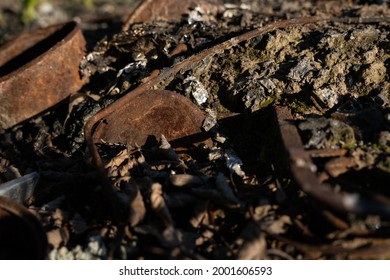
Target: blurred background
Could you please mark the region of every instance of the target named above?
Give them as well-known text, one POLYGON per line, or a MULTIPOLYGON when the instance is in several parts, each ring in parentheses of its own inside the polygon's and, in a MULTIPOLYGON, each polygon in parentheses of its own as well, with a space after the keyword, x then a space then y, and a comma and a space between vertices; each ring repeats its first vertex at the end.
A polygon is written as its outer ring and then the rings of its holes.
MULTIPOLYGON (((98 36, 100 30, 107 34, 118 31, 121 25, 142 0, 17 0, 0 0, 0 44, 19 33, 40 27, 44 27, 55 23, 64 22, 73 19, 79 20, 83 31, 88 40, 94 41, 93 37, 98 36)), ((321 5, 331 9, 337 9, 337 7, 348 5, 379 5, 388 4, 390 0, 348 0, 344 1, 324 0, 290 0, 286 1, 278 0, 260 0, 256 1, 252 0, 205 0, 214 2, 250 5, 251 9, 261 8, 263 13, 271 13, 292 8, 296 10, 300 10, 305 7, 321 5)))
POLYGON ((80 21, 83 31, 87 33, 99 33, 97 29, 105 29, 110 28, 114 29, 119 26, 140 1, 140 0, 80 0, 21 0, 17 1, 13 0, 0 0, 0 44, 23 31, 26 31, 40 27, 45 27, 55 23, 64 22, 73 19, 80 21))
MULTIPOLYGON (((23 31, 40 27, 44 27, 55 23, 62 22, 75 18, 80 20, 82 29, 86 32, 96 30, 96 28, 114 28, 122 23, 142 0, 17 0, 0 0, 0 44, 6 40, 23 31)), ((205 0, 207 1, 223 3, 243 4, 248 5, 253 9, 260 7, 264 13, 270 13, 291 8, 299 10, 304 7, 321 5, 336 8, 339 6, 351 5, 380 5, 389 3, 389 0, 352 0, 338 1, 330 0, 290 0, 286 1, 278 0, 260 0, 256 1, 252 0, 205 0)))

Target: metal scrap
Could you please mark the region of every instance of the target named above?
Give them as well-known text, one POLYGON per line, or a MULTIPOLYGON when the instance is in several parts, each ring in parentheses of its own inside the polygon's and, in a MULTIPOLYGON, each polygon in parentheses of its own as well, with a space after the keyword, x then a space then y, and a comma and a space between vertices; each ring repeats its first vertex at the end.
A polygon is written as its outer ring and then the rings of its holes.
POLYGON ((79 72, 79 66, 85 51, 85 40, 76 22, 70 22, 65 24, 54 25, 46 28, 23 34, 8 42, 0 48, 0 129, 7 129, 38 114, 61 101, 77 91, 87 80, 81 78, 79 72))

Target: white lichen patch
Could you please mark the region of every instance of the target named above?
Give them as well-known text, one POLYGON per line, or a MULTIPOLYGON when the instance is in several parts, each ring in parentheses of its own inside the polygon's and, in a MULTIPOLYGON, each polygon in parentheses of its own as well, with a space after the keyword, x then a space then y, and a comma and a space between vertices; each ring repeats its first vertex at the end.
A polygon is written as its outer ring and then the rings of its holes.
POLYGON ((313 91, 314 95, 319 98, 322 102, 324 104, 328 107, 331 108, 335 106, 338 102, 339 100, 339 96, 332 88, 328 87, 324 88, 323 88, 316 90, 313 91))
POLYGON ((185 86, 185 92, 188 94, 192 95, 198 105, 203 105, 208 100, 209 96, 209 94, 207 90, 203 84, 194 76, 187 76, 189 77, 185 78, 183 82, 185 86))

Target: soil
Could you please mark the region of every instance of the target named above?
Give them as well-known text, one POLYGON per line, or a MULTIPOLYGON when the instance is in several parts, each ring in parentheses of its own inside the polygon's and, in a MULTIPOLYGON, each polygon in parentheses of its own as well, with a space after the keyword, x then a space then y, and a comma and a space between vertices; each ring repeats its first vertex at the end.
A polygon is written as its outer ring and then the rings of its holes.
POLYGON ((73 4, 51 1, 52 17, 40 16, 28 23, 20 22, 20 7, 12 1, 2 3, 3 19, 0 39, 4 41, 21 32, 77 17, 87 41, 87 52, 80 66, 80 75, 89 81, 68 99, 43 113, 0 134, 0 184, 34 171, 39 173, 40 178, 33 194, 25 206, 38 217, 48 239, 47 259, 385 259, 390 257, 389 220, 390 138, 389 5, 387 1, 303 1, 237 1, 202 1, 188 10, 177 20, 152 20, 121 28, 138 3, 131 1, 96 2, 88 9, 81 1, 73 4), (188 98, 205 117, 201 129, 210 139, 188 150, 178 149, 172 141, 159 134, 144 143, 99 140, 92 143, 99 155, 94 154, 86 125, 99 112, 149 83, 150 89, 167 90, 188 98), (371 203, 357 205, 359 212, 349 212, 311 196, 295 179, 279 133, 279 123, 275 116, 275 106, 287 107, 293 115, 291 121, 298 131, 305 149, 313 159, 313 171, 322 185, 329 187, 331 197, 348 194, 371 203), (279 27, 265 29, 274 23, 304 17, 317 18, 307 23, 296 23, 292 20, 279 27))

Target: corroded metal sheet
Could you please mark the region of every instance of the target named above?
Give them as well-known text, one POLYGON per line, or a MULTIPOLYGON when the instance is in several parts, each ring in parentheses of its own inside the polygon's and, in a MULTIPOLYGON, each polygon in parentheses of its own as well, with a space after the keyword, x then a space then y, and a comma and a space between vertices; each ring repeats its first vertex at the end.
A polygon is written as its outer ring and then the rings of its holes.
POLYGON ((127 101, 123 106, 117 106, 117 104, 113 103, 114 110, 107 111, 106 115, 102 116, 103 121, 98 123, 94 131, 93 138, 95 143, 102 141, 112 143, 126 143, 130 145, 137 145, 142 146, 146 141, 149 136, 155 136, 158 140, 162 134, 170 141, 176 141, 183 138, 182 145, 189 146, 207 138, 200 129, 204 118, 203 112, 187 98, 177 93, 164 90, 147 90, 141 94, 128 96, 127 101), (193 135, 195 137, 193 142, 187 137, 193 135))

